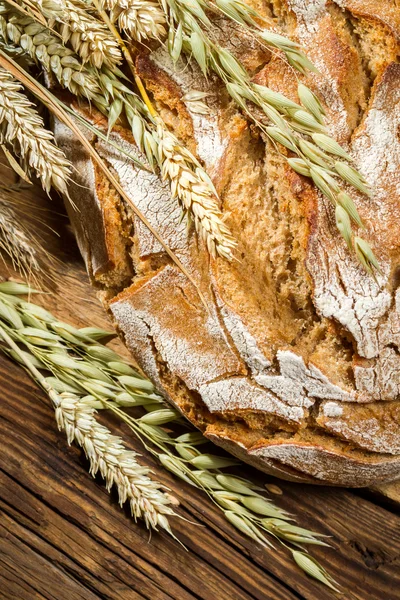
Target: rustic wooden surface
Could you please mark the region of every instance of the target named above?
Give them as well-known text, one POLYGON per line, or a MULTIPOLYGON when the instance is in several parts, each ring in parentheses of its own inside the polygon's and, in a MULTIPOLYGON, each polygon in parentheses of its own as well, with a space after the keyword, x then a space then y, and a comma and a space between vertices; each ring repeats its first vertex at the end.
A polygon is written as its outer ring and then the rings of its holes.
MULTIPOLYGON (((326 600, 338 597, 354 600, 400 600, 400 519, 398 486, 386 486, 383 491, 353 491, 305 486, 276 481, 284 495, 274 497, 278 505, 294 514, 299 524, 332 536, 330 549, 312 549, 312 553, 325 565, 340 584, 343 592, 341 597, 308 578, 297 568, 283 548, 264 550, 235 531, 204 495, 166 473, 144 455, 143 460, 152 464, 158 477, 172 488, 181 501, 180 514, 189 520, 173 520, 174 531, 187 550, 164 533, 149 535, 141 523, 135 524, 127 511, 119 508, 116 495, 107 493, 100 478, 93 480, 87 473, 87 462, 81 450, 67 445, 64 435, 57 431, 52 410, 44 394, 40 392, 21 369, 0 355, 0 600, 140 600, 326 600)), ((44 245, 61 259, 52 292, 35 298, 60 318, 79 326, 89 325, 108 326, 107 319, 88 284, 84 268, 65 217, 47 217, 59 232, 60 237, 44 232, 44 245)), ((102 419, 134 449, 141 449, 125 427, 110 416, 102 415, 102 419)), ((47 201, 37 187, 15 191, 15 198, 29 197, 43 207, 47 201)), ((272 480, 245 466, 238 472, 264 483, 272 480)), ((11 183, 13 178, 7 169, 1 168, 1 184, 11 183)), ((9 271, 2 265, 0 274, 6 276, 9 271)))

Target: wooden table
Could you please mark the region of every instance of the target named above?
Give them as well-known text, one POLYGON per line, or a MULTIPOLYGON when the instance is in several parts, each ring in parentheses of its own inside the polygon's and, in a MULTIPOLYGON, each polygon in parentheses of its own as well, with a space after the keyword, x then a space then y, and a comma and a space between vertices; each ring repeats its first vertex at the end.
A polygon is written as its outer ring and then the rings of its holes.
MULTIPOLYGON (((189 520, 173 520, 174 532, 188 550, 163 533, 150 535, 141 523, 135 524, 127 511, 119 508, 115 492, 108 495, 100 478, 92 479, 87 472, 88 465, 81 449, 68 447, 64 434, 57 431, 52 409, 46 397, 20 368, 0 354, 0 600, 172 600, 328 600, 338 596, 302 574, 282 547, 267 551, 237 533, 205 496, 164 471, 145 455, 142 459, 152 465, 158 478, 170 486, 181 501, 180 514, 189 520)), ((330 549, 311 549, 314 554, 342 586, 342 598, 356 600, 400 600, 400 538, 399 489, 392 485, 378 491, 353 491, 275 481, 284 493, 275 497, 277 504, 295 515, 298 524, 332 536, 330 549)), ((59 231, 60 238, 44 230, 44 246, 61 259, 52 293, 35 298, 61 319, 79 326, 93 325, 109 327, 107 319, 87 281, 86 273, 65 218, 46 216, 47 220, 59 231)), ((101 418, 134 449, 142 450, 126 427, 107 414, 101 418)), ((39 208, 48 205, 48 201, 37 187, 14 191, 16 198, 31 198, 39 208)), ((238 473, 265 483, 273 480, 244 465, 238 473)), ((0 170, 1 184, 10 184, 14 179, 7 168, 0 170)), ((11 274, 3 265, 0 275, 11 274)), ((62 210, 59 204, 53 204, 53 209, 62 210)))

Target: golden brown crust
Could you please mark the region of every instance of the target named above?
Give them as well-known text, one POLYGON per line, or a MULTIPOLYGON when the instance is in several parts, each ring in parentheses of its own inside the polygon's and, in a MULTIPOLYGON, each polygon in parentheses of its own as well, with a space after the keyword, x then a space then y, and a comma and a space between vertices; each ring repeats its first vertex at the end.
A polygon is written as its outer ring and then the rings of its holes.
POLYGON ((398 39, 400 39, 400 16, 398 7, 393 0, 334 0, 337 5, 349 11, 354 17, 363 17, 372 22, 380 22, 390 29, 391 33, 398 39))
MULTIPOLYGON (((337 485, 361 486, 400 477, 400 335, 398 282, 400 209, 400 144, 397 129, 400 124, 400 65, 393 63, 400 10, 385 3, 381 12, 375 2, 286 0, 280 3, 280 17, 292 36, 296 36, 322 73, 306 81, 324 100, 330 132, 352 152, 356 163, 375 189, 371 201, 354 195, 385 274, 375 282, 365 274, 337 236, 331 207, 307 180, 293 173, 279 154, 245 121, 214 77, 207 83, 193 65, 173 67, 162 49, 138 58, 138 68, 167 124, 194 150, 208 169, 221 196, 225 217, 238 242, 238 261, 211 260, 192 232, 188 233, 166 183, 117 159, 102 142, 95 145, 119 177, 122 185, 194 277, 209 306, 207 312, 193 287, 168 259, 143 225, 113 198, 99 173, 85 196, 74 187, 71 195, 82 211, 83 219, 74 219, 78 238, 96 284, 109 288, 107 307, 139 364, 166 396, 212 440, 263 470, 290 480, 337 485), (181 98, 191 89, 208 91, 209 116, 197 116, 181 98), (135 277, 128 275, 133 264, 135 277)), ((281 59, 264 52, 236 30, 234 48, 245 61, 257 80, 296 99, 296 79, 281 59)), ((129 134, 119 129, 114 135, 130 144, 129 134)), ((218 24, 226 40, 224 22, 218 24)))
MULTIPOLYGON (((71 196, 74 201, 66 203, 68 214, 73 226, 80 249, 85 261, 91 279, 109 287, 119 287, 132 279, 133 273, 132 265, 129 256, 130 239, 132 226, 121 207, 119 196, 102 174, 99 167, 90 160, 87 153, 76 139, 71 136, 68 128, 56 120, 54 127, 58 142, 68 155, 73 157, 74 172, 71 184, 71 196)), ((73 108, 82 113, 85 118, 93 119, 87 108, 77 104, 69 98, 73 108)), ((106 123, 103 117, 97 114, 94 124, 101 128, 106 129, 106 123)), ((95 145, 95 137, 89 134, 88 139, 95 145)), ((133 137, 129 133, 126 137, 131 142, 133 137)), ((83 130, 86 135, 88 130, 83 130)))

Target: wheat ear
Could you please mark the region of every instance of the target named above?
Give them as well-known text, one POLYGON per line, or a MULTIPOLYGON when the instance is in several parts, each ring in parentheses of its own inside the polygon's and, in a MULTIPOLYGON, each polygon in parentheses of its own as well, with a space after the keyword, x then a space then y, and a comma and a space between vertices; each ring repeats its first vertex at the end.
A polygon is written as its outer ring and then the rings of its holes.
POLYGON ((20 47, 34 60, 41 65, 47 73, 53 74, 62 87, 66 88, 77 96, 83 96, 93 103, 104 112, 107 105, 104 95, 97 79, 98 74, 83 65, 74 52, 65 46, 57 36, 51 33, 49 29, 31 19, 9 11, 6 4, 0 2, 0 36, 6 42, 10 42, 20 47))
POLYGON ((178 198, 184 211, 193 217, 196 230, 205 243, 210 254, 214 257, 219 255, 229 260, 232 260, 232 251, 235 247, 236 243, 229 230, 223 221, 216 193, 208 177, 191 153, 186 150, 172 133, 168 131, 163 123, 159 121, 157 132, 159 140, 158 149, 163 179, 169 179, 171 186, 172 196, 178 198))
POLYGON ((43 122, 31 103, 22 92, 22 86, 14 80, 12 76, 4 69, 0 69, 0 135, 1 143, 9 144, 21 158, 22 165, 25 170, 36 172, 45 190, 48 194, 52 186, 60 192, 67 194, 67 182, 71 173, 71 165, 62 152, 53 142, 53 135, 43 127, 43 122))
POLYGON ((111 21, 118 24, 119 29, 124 31, 131 37, 139 42, 149 39, 163 39, 166 35, 166 19, 164 13, 157 2, 148 0, 106 0, 103 4, 109 11, 111 21))
MULTIPOLYGON (((108 27, 120 44, 124 55, 128 63, 142 98, 132 94, 125 102, 125 111, 136 142, 140 149, 144 150, 151 166, 154 168, 156 161, 161 168, 162 178, 170 180, 172 196, 179 199, 184 213, 190 218, 194 219, 196 230, 204 241, 209 252, 214 257, 219 255, 229 260, 232 260, 232 249, 237 245, 228 228, 223 222, 216 191, 210 179, 195 157, 191 154, 167 128, 159 115, 152 105, 144 86, 137 72, 129 52, 119 33, 105 13, 99 0, 93 0, 108 27)), ((118 115, 122 110, 123 103, 119 102, 118 115)))
POLYGON ((106 483, 109 492, 114 484, 117 488, 120 506, 129 501, 132 517, 144 519, 147 527, 157 529, 159 526, 171 532, 166 515, 173 515, 169 497, 161 491, 160 484, 149 477, 149 469, 139 464, 136 458, 136 453, 126 450, 121 439, 111 434, 110 430, 97 422, 95 416, 96 411, 82 399, 71 393, 57 393, 50 390, 49 395, 55 409, 56 420, 60 430, 64 430, 69 444, 75 441, 83 448, 90 462, 90 472, 94 478, 99 470, 106 483))
POLYGON ((42 236, 40 232, 43 228, 52 229, 44 220, 47 209, 39 210, 35 201, 28 201, 20 194, 15 192, 13 188, 0 188, 0 253, 3 259, 9 258, 13 269, 17 271, 26 279, 36 286, 48 286, 53 283, 58 260, 46 248, 42 243, 42 236), (33 227, 33 224, 40 226, 40 229, 33 227))
POLYGON ((69 42, 76 53, 80 55, 84 63, 89 62, 95 67, 99 68, 104 64, 112 68, 121 62, 122 57, 117 43, 103 23, 97 19, 89 9, 88 4, 79 0, 30 0, 31 4, 36 8, 52 23, 57 23, 64 44, 69 42))
POLYGON ((0 249, 8 255, 11 261, 13 268, 17 269, 24 277, 29 279, 32 273, 39 273, 41 269, 37 256, 36 247, 36 240, 28 237, 29 232, 22 227, 16 217, 16 215, 9 204, 0 196, 0 249))

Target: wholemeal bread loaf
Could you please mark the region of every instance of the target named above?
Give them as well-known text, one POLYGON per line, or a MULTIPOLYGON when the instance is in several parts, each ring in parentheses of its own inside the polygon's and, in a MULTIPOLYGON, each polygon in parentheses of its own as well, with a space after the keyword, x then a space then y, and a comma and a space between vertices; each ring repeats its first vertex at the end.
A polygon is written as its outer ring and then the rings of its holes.
MULTIPOLYGON (((211 258, 193 230, 188 230, 167 183, 119 156, 110 146, 93 137, 92 142, 119 178, 121 185, 185 266, 206 300, 207 310, 194 287, 168 257, 161 246, 112 189, 105 178, 61 123, 55 125, 57 140, 77 168, 70 195, 78 210, 68 209, 90 275, 123 338, 143 370, 157 386, 207 437, 242 459, 267 472, 289 480, 351 486, 363 486, 400 477, 400 66, 400 4, 392 0, 247 0, 274 20, 285 33, 299 42, 321 73, 308 77, 307 84, 323 100, 330 134, 348 150, 374 192, 371 198, 352 193, 383 272, 376 280, 364 271, 337 233, 332 206, 307 179, 290 170, 283 156, 246 120, 216 78, 206 81, 193 63, 173 65, 163 47, 138 55, 137 68, 168 127, 201 159, 220 194, 224 217, 238 243, 235 261, 211 258), (184 97, 191 90, 207 91, 208 115, 198 114, 184 97)), ((214 21, 213 34, 241 60, 256 81, 296 99, 297 77, 279 55, 265 50, 230 21, 221 18, 214 21)), ((129 131, 117 126, 111 136, 133 153, 140 156, 129 131)))

